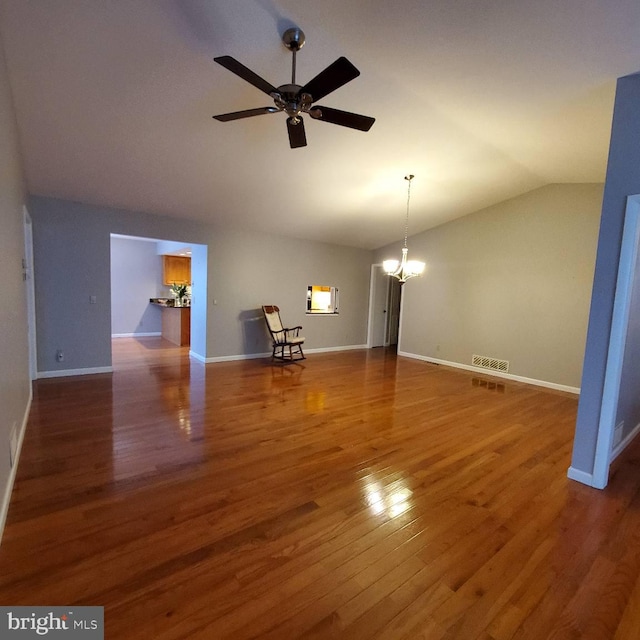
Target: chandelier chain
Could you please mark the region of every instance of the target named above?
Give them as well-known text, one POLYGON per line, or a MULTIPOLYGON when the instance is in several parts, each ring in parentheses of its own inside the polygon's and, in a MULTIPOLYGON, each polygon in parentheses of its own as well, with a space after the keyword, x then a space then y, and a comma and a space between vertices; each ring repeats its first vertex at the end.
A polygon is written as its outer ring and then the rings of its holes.
POLYGON ((405 224, 404 245, 405 249, 407 247, 408 231, 409 209, 410 202, 410 198, 411 182, 414 177, 413 175, 409 175, 404 178, 408 181, 407 200, 406 213, 405 224))

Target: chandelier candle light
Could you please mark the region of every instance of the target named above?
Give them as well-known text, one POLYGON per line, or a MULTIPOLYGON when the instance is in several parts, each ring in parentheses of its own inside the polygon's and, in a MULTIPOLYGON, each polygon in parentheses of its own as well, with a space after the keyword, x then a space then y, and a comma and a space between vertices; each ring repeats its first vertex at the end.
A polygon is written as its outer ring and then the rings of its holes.
POLYGON ((425 263, 417 260, 407 260, 408 251, 407 246, 410 194, 411 182, 414 176, 410 174, 404 177, 408 181, 407 204, 405 226, 404 245, 402 251, 402 257, 401 261, 395 260, 385 260, 383 263, 383 268, 386 274, 394 277, 398 279, 401 285, 405 283, 409 278, 421 275, 425 267, 425 263))

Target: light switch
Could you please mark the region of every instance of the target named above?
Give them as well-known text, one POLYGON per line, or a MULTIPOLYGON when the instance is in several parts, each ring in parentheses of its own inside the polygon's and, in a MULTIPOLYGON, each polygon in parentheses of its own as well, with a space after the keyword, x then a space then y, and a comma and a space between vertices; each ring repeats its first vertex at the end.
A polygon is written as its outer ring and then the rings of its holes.
POLYGON ((97 302, 97 297, 95 295, 91 295, 90 298, 90 304, 96 304, 97 302))

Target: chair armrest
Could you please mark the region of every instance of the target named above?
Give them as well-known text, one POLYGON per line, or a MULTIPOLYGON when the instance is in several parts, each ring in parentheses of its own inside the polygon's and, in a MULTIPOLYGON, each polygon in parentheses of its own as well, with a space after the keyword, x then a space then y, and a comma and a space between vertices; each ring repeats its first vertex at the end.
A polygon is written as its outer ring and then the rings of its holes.
POLYGON ((279 343, 281 343, 286 342, 287 338, 286 329, 282 329, 280 330, 272 330, 271 332, 274 342, 279 343))

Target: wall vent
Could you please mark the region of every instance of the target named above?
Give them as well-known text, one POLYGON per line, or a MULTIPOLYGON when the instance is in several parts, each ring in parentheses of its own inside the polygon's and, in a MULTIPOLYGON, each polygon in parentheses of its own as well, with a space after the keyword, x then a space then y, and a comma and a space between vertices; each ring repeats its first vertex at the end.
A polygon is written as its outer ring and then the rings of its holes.
POLYGON ((483 356, 473 354, 472 357, 472 365, 505 373, 509 372, 509 361, 483 356))
POLYGON ((622 440, 624 429, 624 421, 622 421, 615 426, 614 433, 613 446, 617 446, 622 440))

